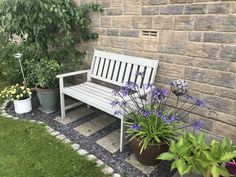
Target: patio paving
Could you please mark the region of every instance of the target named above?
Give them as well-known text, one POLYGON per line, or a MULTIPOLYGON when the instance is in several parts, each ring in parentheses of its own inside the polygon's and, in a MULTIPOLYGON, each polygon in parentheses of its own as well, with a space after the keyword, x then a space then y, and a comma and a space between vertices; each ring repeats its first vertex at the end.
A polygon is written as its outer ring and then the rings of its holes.
POLYGON ((66 116, 63 120, 61 117, 57 117, 55 120, 64 125, 71 123, 90 114, 92 114, 94 111, 90 109, 88 109, 84 107, 80 109, 77 109, 66 114, 66 116))
POLYGON ((115 122, 116 121, 115 118, 111 117, 112 116, 105 115, 103 114, 98 117, 87 122, 74 128, 74 130, 81 134, 85 136, 89 136, 104 128, 110 124, 115 122))

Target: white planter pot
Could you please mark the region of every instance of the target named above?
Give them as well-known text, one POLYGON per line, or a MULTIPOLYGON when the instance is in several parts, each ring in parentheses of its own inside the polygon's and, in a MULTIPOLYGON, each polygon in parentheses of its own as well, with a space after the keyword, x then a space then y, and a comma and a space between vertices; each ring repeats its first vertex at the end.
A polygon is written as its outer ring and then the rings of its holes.
POLYGON ((28 98, 24 100, 14 100, 13 104, 14 103, 15 112, 18 114, 22 114, 30 112, 32 110, 31 97, 28 98))

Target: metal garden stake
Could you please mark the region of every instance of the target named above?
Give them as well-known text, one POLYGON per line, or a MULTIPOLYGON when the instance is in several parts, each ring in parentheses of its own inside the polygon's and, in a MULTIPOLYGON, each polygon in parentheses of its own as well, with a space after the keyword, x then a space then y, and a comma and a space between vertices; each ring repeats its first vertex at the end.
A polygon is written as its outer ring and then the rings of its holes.
POLYGON ((26 79, 24 73, 21 61, 21 59, 23 55, 23 54, 19 52, 17 53, 13 56, 17 59, 18 59, 20 65, 22 76, 24 81, 24 85, 27 85, 26 79))

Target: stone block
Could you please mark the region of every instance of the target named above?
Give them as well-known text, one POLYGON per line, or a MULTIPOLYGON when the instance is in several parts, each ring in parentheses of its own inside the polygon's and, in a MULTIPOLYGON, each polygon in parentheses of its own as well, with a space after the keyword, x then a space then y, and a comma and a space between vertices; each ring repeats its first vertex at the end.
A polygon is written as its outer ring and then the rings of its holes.
POLYGON ((87 151, 83 149, 80 149, 76 152, 79 152, 77 153, 83 156, 87 155, 89 153, 87 151))
POLYGON ((204 95, 203 94, 202 99, 205 100, 205 107, 213 110, 225 113, 230 113, 232 102, 227 99, 221 98, 216 96, 204 95))
POLYGON ((203 41, 205 42, 220 43, 225 43, 229 44, 232 43, 236 43, 236 34, 220 33, 204 33, 204 36, 203 41))
POLYGON ((107 36, 119 36, 119 30, 117 29, 107 29, 107 36))
POLYGON ((185 45, 181 43, 176 43, 178 44, 162 44, 158 45, 158 52, 161 53, 174 54, 181 55, 185 55, 186 51, 186 47, 185 45))
POLYGON ((104 10, 106 11, 106 15, 109 16, 117 16, 122 15, 122 9, 120 8, 111 8, 104 10))
POLYGON ((76 150, 80 149, 80 145, 75 143, 70 146, 75 150, 76 150))
POLYGON ((225 123, 221 122, 215 122, 215 125, 214 132, 222 135, 228 136, 228 137, 236 139, 235 138, 236 130, 235 126, 229 125, 225 123))
POLYGON ((69 139, 67 138, 62 141, 65 143, 69 143, 73 142, 69 139))
POLYGON ((135 17, 133 18, 132 19, 132 25, 133 29, 148 29, 152 28, 152 17, 135 17))
POLYGON ((175 77, 183 78, 184 74, 184 66, 179 66, 174 64, 164 63, 160 63, 159 65, 159 69, 158 73, 162 75, 170 76, 175 77))
POLYGON ((196 42, 201 42, 202 40, 202 33, 200 32, 189 32, 189 41, 196 42))
POLYGON ((234 115, 226 114, 221 112, 210 110, 209 113, 208 117, 212 118, 216 120, 220 120, 219 121, 227 123, 231 125, 236 126, 236 117, 234 115))
POLYGON ((123 3, 123 1, 119 0, 110 0, 111 2, 111 6, 114 7, 112 6, 117 7, 121 7, 123 3))
POLYGON ((146 7, 142 7, 142 15, 158 15, 159 13, 159 6, 144 6, 146 7))
POLYGON ((223 60, 236 62, 236 46, 234 45, 230 46, 232 45, 225 45, 221 47, 220 54, 220 58, 223 60))
POLYGON ((115 173, 111 176, 114 177, 121 177, 121 175, 119 174, 115 173))
POLYGON ((127 1, 123 1, 123 14, 128 15, 140 15, 141 13, 141 4, 140 0, 136 1, 138 0, 131 0, 127 1))
POLYGON ((204 68, 216 70, 225 71, 229 70, 231 64, 230 62, 218 60, 217 63, 215 60, 203 59, 199 58, 195 58, 194 63, 194 65, 195 67, 204 68))
POLYGON ((205 84, 197 82, 191 82, 190 85, 190 89, 194 91, 201 92, 199 93, 204 93, 213 95, 215 92, 215 86, 209 85, 210 84, 205 84))
POLYGON ((194 28, 196 31, 209 31, 213 30, 214 26, 214 17, 210 16, 205 16, 201 17, 196 17, 195 21, 194 28))
POLYGON ((112 27, 112 17, 101 17, 101 26, 103 27, 107 27, 108 28, 112 27))
POLYGON ((144 51, 155 52, 157 51, 158 41, 157 39, 130 39, 129 42, 129 49, 138 50, 144 51))
POLYGON ((140 33, 140 30, 120 30, 120 36, 127 37, 139 37, 140 33))
POLYGON ((60 123, 64 125, 71 123, 75 121, 77 121, 77 120, 89 115, 90 114, 94 113, 94 111, 90 109, 88 109, 84 107, 81 107, 77 109, 68 113, 66 113, 66 117, 64 119, 60 117, 57 117, 55 120, 60 123))
POLYGON ((209 69, 208 78, 208 83, 215 85, 231 88, 234 88, 235 86, 235 73, 225 72, 221 72, 210 70, 209 69))
POLYGON ((187 14, 205 14, 207 10, 207 5, 205 4, 188 4, 190 5, 185 5, 185 8, 184 13, 187 14))
POLYGON ((228 14, 229 12, 230 4, 228 3, 216 3, 212 4, 208 4, 208 13, 211 14, 228 14))
POLYGON ((169 16, 157 16, 153 17, 153 29, 162 30, 171 30, 173 26, 173 17, 169 16))
POLYGON ((132 22, 131 18, 127 17, 113 17, 113 27, 116 28, 132 28, 132 22))
POLYGON ((91 20, 91 26, 93 27, 97 27, 101 26, 101 25, 100 21, 101 22, 100 18, 100 14, 93 12, 92 11, 89 15, 91 20))
POLYGON ((187 3, 193 3, 195 1, 191 0, 170 0, 169 3, 174 4, 187 3))
POLYGON ((165 31, 161 31, 160 34, 159 39, 159 43, 163 44, 174 43, 185 43, 187 41, 188 35, 186 32, 165 31))
POLYGON ((235 2, 231 2, 230 7, 230 13, 232 14, 236 14, 236 2, 234 1, 235 2))
POLYGON ((161 15, 172 15, 183 14, 183 12, 184 6, 182 5, 170 5, 168 6, 162 6, 160 12, 161 15))
POLYGON ((105 174, 110 175, 114 173, 114 169, 110 168, 112 167, 106 166, 104 166, 106 167, 102 169, 102 172, 105 174))
POLYGON ((105 36, 106 34, 106 29, 102 28, 94 28, 94 32, 98 34, 100 36, 105 36))
POLYGON ((106 46, 111 46, 111 42, 110 37, 104 37, 100 36, 98 40, 98 44, 99 46, 103 46, 108 47, 106 46))
POLYGON ((99 159, 96 161, 96 162, 98 166, 104 165, 104 162, 99 159))
POLYGON ((231 99, 236 100, 236 90, 235 89, 231 89, 219 87, 216 87, 216 90, 215 95, 219 96, 220 97, 231 99))
POLYGON ((60 132, 56 131, 53 131, 49 133, 53 136, 57 136, 60 135, 60 132))
POLYGON ((231 113, 234 115, 236 115, 236 102, 234 101, 232 105, 231 113))
POLYGON ((194 81, 203 82, 207 82, 208 76, 208 70, 199 68, 185 68, 185 79, 191 80, 194 81))
POLYGON ((214 59, 218 57, 219 50, 220 46, 219 45, 207 44, 193 43, 189 43, 186 45, 187 51, 187 55, 190 56, 205 58, 212 58, 214 59))
POLYGON ((168 0, 151 0, 149 1, 150 5, 161 5, 169 3, 168 2, 168 0))
POLYGON ((156 169, 158 165, 156 166, 148 166, 144 165, 137 161, 134 154, 131 154, 125 161, 132 165, 134 167, 138 169, 144 173, 144 174, 148 176, 156 169))
POLYGON ((174 29, 177 30, 193 30, 194 22, 194 17, 190 16, 176 16, 174 22, 174 29))
POLYGON ((128 39, 124 38, 114 37, 112 38, 111 39, 111 46, 117 48, 125 48, 125 50, 128 46, 128 39))
POLYGON ((116 119, 110 116, 104 115, 100 115, 102 116, 98 116, 98 117, 78 126, 75 128, 74 129, 74 130, 87 137, 90 136, 95 133, 104 128, 112 123, 113 123, 117 120, 116 119))
POLYGON ((110 0, 95 0, 96 3, 98 3, 104 7, 110 7, 110 0))
POLYGON ((186 56, 173 56, 173 63, 178 65, 191 66, 193 65, 194 58, 186 56))
POLYGON ((232 61, 230 67, 229 71, 231 72, 235 72, 236 74, 236 63, 232 63, 232 61))
POLYGON ((231 32, 235 32, 236 30, 236 16, 232 15, 230 16, 218 16, 215 20, 215 29, 216 31, 231 32))
POLYGON ((92 161, 97 159, 97 157, 95 155, 91 154, 87 156, 88 160, 92 161))

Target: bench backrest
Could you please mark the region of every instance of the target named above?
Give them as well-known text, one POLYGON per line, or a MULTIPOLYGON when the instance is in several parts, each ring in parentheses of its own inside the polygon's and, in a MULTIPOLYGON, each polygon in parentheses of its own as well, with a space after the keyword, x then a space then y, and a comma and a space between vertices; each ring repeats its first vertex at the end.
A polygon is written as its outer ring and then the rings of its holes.
POLYGON ((91 67, 91 78, 97 79, 106 82, 116 85, 120 86, 124 86, 126 82, 134 82, 141 88, 143 88, 143 85, 146 84, 154 83, 154 81, 159 61, 158 60, 154 60, 143 58, 123 55, 96 50, 95 50, 91 67), (143 77, 137 76, 136 74, 137 72, 141 72, 143 73, 143 77))

